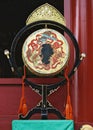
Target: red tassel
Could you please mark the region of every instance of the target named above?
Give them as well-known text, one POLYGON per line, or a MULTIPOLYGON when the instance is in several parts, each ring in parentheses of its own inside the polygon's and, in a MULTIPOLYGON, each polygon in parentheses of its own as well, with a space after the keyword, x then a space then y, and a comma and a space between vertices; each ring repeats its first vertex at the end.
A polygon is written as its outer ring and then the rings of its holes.
POLYGON ((67 99, 65 111, 66 119, 69 119, 67 120, 72 119, 73 119, 72 110, 71 100, 70 95, 70 89, 69 80, 67 72, 67 68, 66 67, 65 73, 65 77, 67 81, 67 99))
POLYGON ((66 115, 66 119, 73 119, 72 113, 72 109, 70 97, 69 95, 67 98, 66 110, 65 111, 66 115))
POLYGON ((22 113, 22 109, 23 101, 23 96, 20 101, 19 109, 18 110, 18 114, 22 113))
POLYGON ((25 116, 27 114, 28 110, 27 105, 24 103, 22 107, 22 114, 25 116))
POLYGON ((19 110, 18 109, 18 114, 21 114, 25 116, 27 114, 28 110, 26 103, 26 102, 25 98, 22 97, 20 101, 19 110))
POLYGON ((26 103, 25 94, 24 96, 25 88, 24 80, 26 76, 25 67, 24 65, 24 74, 22 78, 22 96, 20 100, 19 111, 18 109, 18 114, 21 114, 25 116, 26 115, 28 111, 26 103))

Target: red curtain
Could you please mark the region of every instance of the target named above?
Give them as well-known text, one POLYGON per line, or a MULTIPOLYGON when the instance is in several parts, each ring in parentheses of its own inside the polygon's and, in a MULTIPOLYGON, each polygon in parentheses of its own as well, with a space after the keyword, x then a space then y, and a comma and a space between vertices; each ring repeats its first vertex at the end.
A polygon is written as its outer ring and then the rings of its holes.
POLYGON ((76 122, 88 122, 92 123, 93 121, 93 0, 64 0, 64 11, 66 22, 66 26, 72 31, 78 42, 80 48, 81 54, 82 52, 86 53, 86 57, 82 62, 79 67, 77 72, 75 73, 72 86, 73 100, 73 108, 74 118, 76 122))

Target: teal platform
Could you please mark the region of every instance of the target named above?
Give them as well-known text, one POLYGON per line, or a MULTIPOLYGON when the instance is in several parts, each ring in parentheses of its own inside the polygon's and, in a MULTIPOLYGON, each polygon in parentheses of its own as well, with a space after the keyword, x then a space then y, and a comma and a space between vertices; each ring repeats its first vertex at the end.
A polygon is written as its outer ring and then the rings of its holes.
POLYGON ((12 123, 12 130, 74 130, 74 124, 73 120, 13 120, 12 123))

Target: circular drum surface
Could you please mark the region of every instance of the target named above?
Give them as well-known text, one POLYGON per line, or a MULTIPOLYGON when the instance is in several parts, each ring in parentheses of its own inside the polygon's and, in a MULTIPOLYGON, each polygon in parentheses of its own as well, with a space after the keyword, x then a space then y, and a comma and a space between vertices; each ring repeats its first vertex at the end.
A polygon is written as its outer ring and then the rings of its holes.
POLYGON ((23 61, 26 66, 30 71, 31 72, 37 75, 42 76, 49 76, 58 74, 61 70, 63 70, 67 63, 69 58, 69 45, 67 41, 63 35, 57 31, 53 29, 43 28, 45 29, 40 29, 34 32, 27 37, 22 47, 22 55, 23 61))

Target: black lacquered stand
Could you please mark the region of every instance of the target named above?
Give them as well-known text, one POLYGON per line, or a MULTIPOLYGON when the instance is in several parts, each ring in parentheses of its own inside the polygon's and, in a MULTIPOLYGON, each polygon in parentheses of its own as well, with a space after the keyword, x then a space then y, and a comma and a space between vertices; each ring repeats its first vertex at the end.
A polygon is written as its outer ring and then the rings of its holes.
POLYGON ((26 119, 30 119, 32 115, 37 114, 35 113, 40 113, 41 115, 41 119, 48 119, 48 113, 52 113, 56 115, 59 119, 65 119, 64 115, 63 117, 62 114, 60 112, 51 105, 50 104, 47 100, 47 86, 43 86, 42 84, 42 92, 41 96, 42 94, 42 99, 40 103, 38 104, 40 105, 38 105, 29 111, 26 115, 26 116, 21 115, 20 113, 19 118, 19 119, 23 119, 22 120, 26 119))

